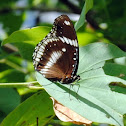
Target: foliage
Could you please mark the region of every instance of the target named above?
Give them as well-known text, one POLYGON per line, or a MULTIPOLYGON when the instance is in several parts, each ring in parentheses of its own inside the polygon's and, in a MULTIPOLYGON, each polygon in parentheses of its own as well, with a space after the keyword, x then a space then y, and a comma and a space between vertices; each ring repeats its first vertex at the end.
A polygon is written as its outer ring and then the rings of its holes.
MULTIPOLYGON (((126 46, 125 42, 126 38, 125 33, 125 9, 126 1, 122 0, 121 2, 117 0, 113 1, 97 0, 94 1, 90 0, 85 0, 85 6, 83 0, 77 0, 78 4, 63 0, 55 2, 50 0, 27 0, 26 5, 22 7, 17 5, 18 0, 5 0, 0 2, 0 32, 3 31, 0 35, 1 46, 0 51, 0 120, 2 126, 15 125, 17 126, 22 125, 36 125, 38 120, 39 125, 44 125, 48 124, 56 126, 57 120, 56 116, 54 119, 54 114, 52 110, 52 103, 49 97, 52 96, 58 101, 69 108, 88 119, 100 123, 106 123, 121 126, 126 124, 125 117, 126 111, 125 107, 126 103, 126 65, 126 53, 121 50, 126 50, 126 46), (28 10, 32 11, 37 10, 40 12, 45 11, 57 11, 72 12, 81 14, 80 19, 75 24, 75 29, 78 30, 77 34, 80 47, 80 59, 78 73, 81 77, 80 81, 74 83, 74 85, 64 85, 57 83, 53 83, 44 78, 38 73, 35 74, 32 62, 32 55, 35 45, 45 37, 50 30, 50 24, 45 25, 22 30, 21 29, 27 17, 28 10), (93 44, 86 45, 91 42, 93 44), (49 93, 47 94, 44 89, 49 93), (84 22, 86 18, 87 22, 84 22), (114 43, 114 45, 109 43, 114 43), (117 46, 121 48, 120 50, 117 46)), ((35 25, 43 25, 40 21, 40 16, 36 16, 35 25)), ((73 125, 68 123, 64 124, 58 121, 59 125, 73 125)))
POLYGON ((1 123, 1 126, 5 126, 10 125, 8 126, 24 125, 32 125, 36 126, 37 124, 37 117, 39 121, 39 125, 43 125, 46 124, 47 121, 50 120, 51 116, 53 117, 53 114, 51 100, 49 99, 49 95, 44 91, 40 91, 42 92, 39 92, 35 94, 28 99, 17 107, 13 112, 9 114, 5 120, 1 123), (14 121, 11 121, 12 119, 14 121), (22 117, 24 118, 21 118, 22 117), (11 125, 10 123, 11 122, 11 125))
POLYGON ((126 56, 126 53, 125 53, 115 46, 110 44, 99 43, 95 43, 86 46, 82 48, 80 48, 80 62, 78 73, 79 74, 81 79, 77 82, 71 87, 71 85, 51 84, 48 80, 44 78, 41 74, 37 73, 37 79, 40 84, 46 89, 48 93, 58 101, 69 108, 76 112, 80 115, 86 118, 95 122, 106 123, 107 123, 119 126, 123 124, 122 119, 123 121, 123 114, 125 114, 126 93, 125 89, 122 91, 121 89, 119 93, 115 88, 115 86, 111 87, 110 88, 112 82, 113 82, 117 83, 116 88, 125 88, 126 86, 126 80, 121 79, 117 77, 109 76, 105 74, 103 68, 102 70, 102 66, 104 66, 105 60, 107 60, 119 57, 126 56), (122 82, 122 85, 117 84, 122 82), (99 51, 101 52, 99 55, 99 51), (122 107, 117 107, 120 106, 122 107))

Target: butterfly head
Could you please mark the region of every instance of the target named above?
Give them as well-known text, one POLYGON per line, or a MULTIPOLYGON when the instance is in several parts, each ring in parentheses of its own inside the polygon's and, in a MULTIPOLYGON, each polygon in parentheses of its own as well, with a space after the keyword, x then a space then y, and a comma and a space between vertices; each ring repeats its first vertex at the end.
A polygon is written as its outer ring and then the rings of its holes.
POLYGON ((66 84, 70 84, 75 81, 77 80, 78 82, 80 80, 80 76, 78 75, 74 75, 76 76, 68 77, 67 76, 60 81, 61 83, 66 84))

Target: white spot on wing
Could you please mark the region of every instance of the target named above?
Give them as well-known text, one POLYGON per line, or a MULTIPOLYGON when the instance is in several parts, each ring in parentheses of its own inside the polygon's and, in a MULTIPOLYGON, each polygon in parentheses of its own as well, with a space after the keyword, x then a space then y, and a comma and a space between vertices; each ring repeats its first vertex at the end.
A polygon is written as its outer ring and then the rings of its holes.
POLYGON ((44 49, 40 48, 39 47, 39 52, 44 52, 44 49))
POLYGON ((55 62, 55 58, 54 54, 52 54, 50 59, 48 60, 52 59, 53 60, 52 64, 53 63, 55 62))
POLYGON ((70 39, 68 39, 68 40, 71 46, 72 44, 73 46, 73 41, 70 39))
POLYGON ((76 60, 76 58, 73 58, 73 60, 76 60))
POLYGON ((39 51, 37 52, 41 55, 43 55, 43 52, 39 51))
POLYGON ((38 58, 34 59, 38 62, 41 60, 38 58))
POLYGON ((48 61, 46 65, 46 66, 50 67, 54 64, 52 62, 48 61))
POLYGON ((39 47, 37 46, 36 45, 35 50, 38 50, 39 47))
POLYGON ((38 52, 36 57, 38 58, 41 58, 41 56, 38 52))
POLYGON ((53 62, 55 61, 51 58, 50 57, 50 62, 54 63, 53 62))
POLYGON ((61 37, 59 37, 62 42, 64 43, 66 41, 61 37))
POLYGON ((56 36, 55 32, 54 31, 53 36, 56 36))
POLYGON ((66 48, 62 48, 62 51, 65 52, 66 52, 66 48))
POLYGON ((59 37, 60 40, 64 43, 66 43, 76 47, 78 47, 78 44, 76 39, 74 40, 70 40, 72 39, 66 38, 64 35, 63 37, 59 37))
POLYGON ((50 39, 49 38, 49 42, 52 42, 54 40, 50 39))
POLYGON ((48 72, 48 69, 44 68, 46 69, 41 69, 40 73, 45 74, 48 72))
POLYGON ((42 48, 44 51, 45 47, 42 45, 39 47, 42 48))
POLYGON ((44 68, 51 68, 49 67, 53 66, 53 64, 57 62, 58 59, 62 56, 62 52, 60 51, 54 51, 51 55, 48 62, 47 63, 44 68))
POLYGON ((64 22, 66 25, 70 25, 70 22, 65 20, 64 22))
POLYGON ((69 43, 68 38, 67 38, 63 36, 63 38, 68 45, 69 43))
POLYGON ((41 69, 42 72, 47 72, 49 70, 47 69, 41 69))
POLYGON ((41 42, 37 44, 39 45, 37 46, 41 46, 41 42))
POLYGON ((46 36, 50 37, 52 35, 50 33, 46 36))
POLYGON ((78 47, 78 44, 76 38, 75 41, 75 46, 78 47))
POLYGON ((48 44, 48 40, 47 40, 43 42, 45 43, 44 44, 48 45, 46 44, 48 44))

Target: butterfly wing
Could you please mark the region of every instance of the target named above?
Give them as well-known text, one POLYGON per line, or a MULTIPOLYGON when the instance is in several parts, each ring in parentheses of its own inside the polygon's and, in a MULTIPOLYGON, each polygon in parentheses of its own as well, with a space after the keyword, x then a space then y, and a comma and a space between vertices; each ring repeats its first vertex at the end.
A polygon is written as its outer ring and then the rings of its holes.
POLYGON ((73 81, 72 78, 77 75, 76 74, 78 67, 79 55, 79 51, 77 39, 75 31, 73 25, 67 15, 62 15, 61 16, 55 19, 54 25, 50 33, 37 45, 33 54, 33 62, 35 69, 48 79, 52 81, 60 81, 63 83, 69 83, 73 81), (70 81, 67 80, 72 80, 70 81))

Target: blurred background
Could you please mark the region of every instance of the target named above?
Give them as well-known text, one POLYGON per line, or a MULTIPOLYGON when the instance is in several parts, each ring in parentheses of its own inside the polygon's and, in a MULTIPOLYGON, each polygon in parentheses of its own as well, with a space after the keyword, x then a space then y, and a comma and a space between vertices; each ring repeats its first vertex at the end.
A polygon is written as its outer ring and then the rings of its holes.
MULTIPOLYGON (((23 29, 30 28, 37 26, 49 26, 51 27, 53 23, 55 18, 62 14, 67 14, 74 24, 79 18, 82 8, 84 4, 85 0, 0 0, 0 43, 15 31, 23 29)), ((118 1, 120 0, 94 0, 94 4, 92 9, 87 13, 85 23, 77 32, 78 41, 80 46, 83 46, 90 43, 95 42, 106 42, 113 43, 126 52, 126 8, 125 10, 126 4, 125 0, 118 1)), ((6 44, 0 48, 0 83, 9 83, 26 82, 35 81, 34 69, 33 67, 32 60, 26 60, 21 57, 19 53, 17 48, 12 44, 6 44)), ((16 90, 12 88, 0 88, 0 122, 18 105, 23 101, 30 96, 35 92, 37 92, 37 90, 32 91, 26 88, 20 88, 16 90), (4 104, 8 105, 3 107, 3 103, 4 104)), ((58 125, 66 125, 59 122, 58 122, 58 125)), ((93 125, 98 125, 97 123, 93 125)))

